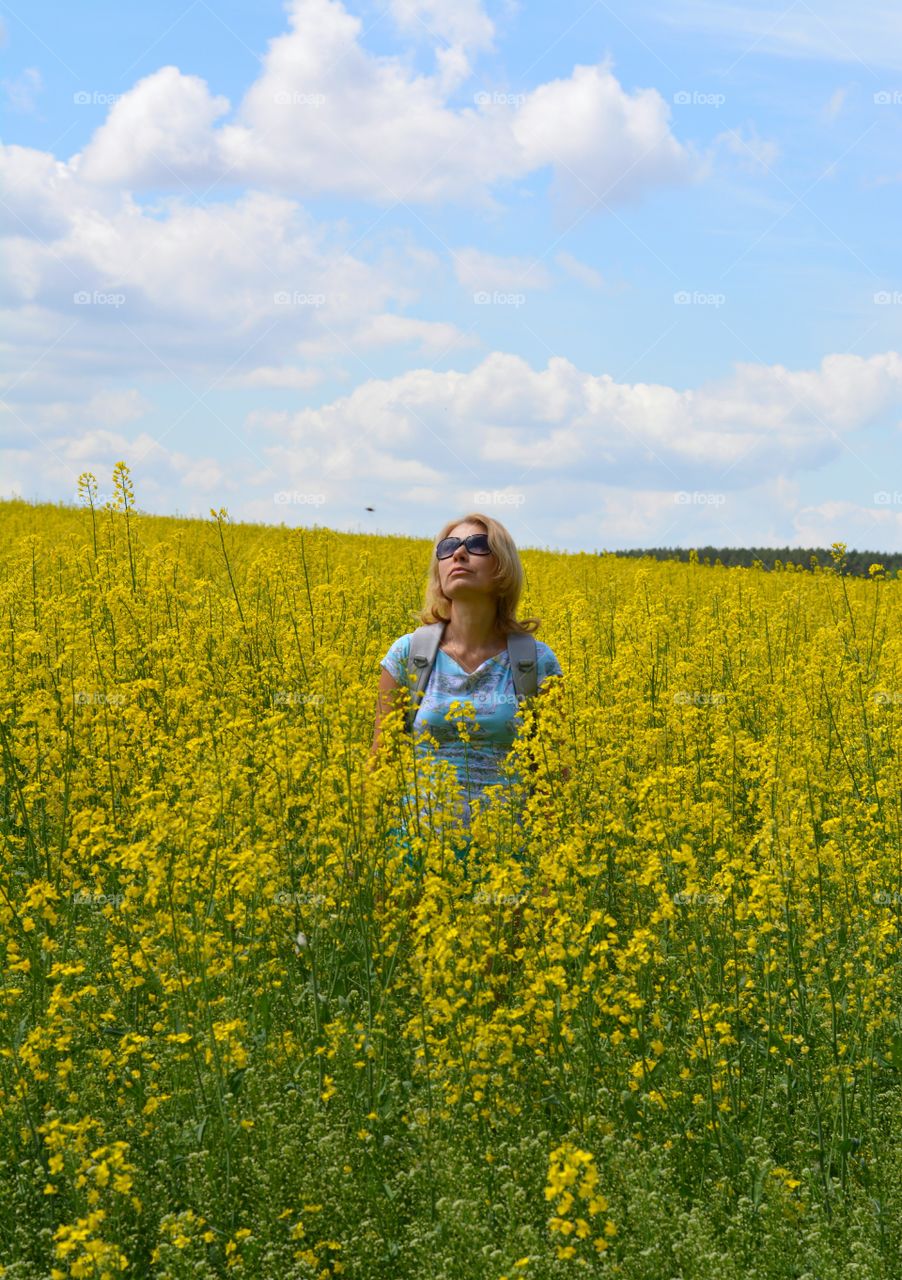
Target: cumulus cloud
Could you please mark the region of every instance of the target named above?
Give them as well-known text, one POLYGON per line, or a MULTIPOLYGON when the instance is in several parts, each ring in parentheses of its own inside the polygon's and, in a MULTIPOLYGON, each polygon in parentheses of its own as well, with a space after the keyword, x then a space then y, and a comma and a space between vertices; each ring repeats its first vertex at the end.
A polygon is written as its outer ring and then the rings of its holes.
POLYGON ((416 369, 395 378, 371 380, 331 403, 290 414, 253 413, 248 423, 259 436, 276 435, 276 443, 262 446, 275 467, 290 472, 296 450, 326 466, 351 443, 382 451, 388 474, 392 456, 406 466, 427 465, 417 460, 440 456, 459 477, 471 473, 501 477, 514 486, 545 486, 549 476, 660 492, 672 504, 675 492, 693 491, 705 485, 716 491, 735 491, 821 466, 842 451, 842 437, 871 423, 902 401, 902 356, 892 351, 867 358, 841 354, 827 356, 817 369, 790 371, 781 366, 736 365, 730 377, 685 391, 659 384, 618 384, 608 374, 587 374, 562 357, 551 358, 546 368, 536 370, 517 356, 494 352, 469 373, 416 369), (466 439, 466 448, 459 453, 446 442, 466 439))
POLYGON ((432 43, 434 47, 437 71, 436 82, 440 92, 445 95, 453 93, 471 74, 471 54, 492 49, 495 27, 479 0, 390 0, 390 9, 398 27, 405 35, 432 43))
POLYGON ((205 82, 197 76, 183 74, 175 66, 166 66, 142 79, 112 105, 105 122, 95 133, 76 164, 81 177, 88 182, 113 184, 128 187, 168 187, 189 181, 191 190, 214 181, 222 172, 218 143, 213 127, 215 121, 230 109, 227 97, 211 95, 205 82))
MULTIPOLYGON (((93 188, 78 182, 72 165, 58 160, 51 154, 27 147, 0 144, 0 177, 4 197, 0 205, 0 234, 45 239, 63 234, 76 219, 90 219, 93 213, 103 216, 123 206, 123 197, 118 191, 93 188)), ((8 267, 22 279, 28 278, 16 256, 12 256, 8 267)))
MULTIPOLYGON (((142 430, 133 440, 112 424, 142 410, 140 397, 94 404, 91 412, 107 413, 108 423, 73 432, 78 416, 62 414, 47 448, 10 446, 2 453, 5 475, 55 480, 71 489, 80 470, 106 475, 102 459, 124 457, 136 466, 142 502, 167 510, 225 503, 239 517, 347 527, 364 505, 377 505, 391 526, 433 519, 437 508, 462 509, 477 500, 510 522, 522 544, 603 547, 666 545, 824 545, 838 538, 858 546, 891 546, 902 541, 898 495, 859 494, 837 503, 799 507, 800 477, 842 455, 845 441, 864 428, 896 418, 902 399, 902 354, 890 351, 871 356, 829 355, 811 370, 738 364, 728 377, 683 389, 657 384, 615 382, 609 375, 585 372, 559 356, 537 369, 518 357, 495 351, 469 372, 415 369, 393 378, 371 379, 341 397, 295 411, 258 408, 248 413, 242 439, 249 453, 242 471, 174 449, 142 430)), ((279 380, 259 377, 263 389, 279 380)))
POLYGON ((557 184, 572 198, 589 203, 617 203, 636 196, 655 184, 687 180, 692 168, 687 151, 672 134, 669 127, 670 108, 655 89, 643 89, 627 95, 606 62, 597 66, 576 66, 571 76, 544 83, 528 94, 513 121, 513 130, 529 169, 552 166, 557 184))
POLYGON ((671 134, 668 105, 654 88, 626 92, 606 63, 575 67, 572 73, 517 96, 479 91, 472 106, 451 107, 447 99, 469 72, 464 46, 485 47, 492 25, 476 3, 455 8, 441 0, 397 0, 396 14, 406 25, 430 17, 436 30, 461 42, 443 50, 435 76, 417 74, 399 56, 371 53, 361 44, 362 23, 337 0, 293 0, 288 11, 290 30, 270 41, 260 75, 238 105, 233 119, 218 123, 230 104, 198 78, 169 65, 144 78, 121 97, 73 165, 87 181, 145 188, 201 191, 217 182, 251 184, 302 196, 331 192, 384 203, 491 202, 492 187, 549 168, 559 189, 582 201, 623 202, 660 184, 690 181, 702 171, 698 157, 671 134))
MULTIPOLYGON (((295 201, 283 196, 249 190, 231 201, 199 206, 171 196, 151 206, 138 205, 130 194, 95 187, 53 157, 18 147, 0 147, 0 176, 10 208, 0 247, 0 311, 16 324, 17 342, 3 357, 17 373, 16 395, 78 393, 78 376, 146 375, 188 378, 250 374, 253 369, 294 368, 305 351, 342 352, 350 346, 410 347, 430 354, 466 341, 453 324, 392 312, 416 301, 441 261, 413 245, 395 243, 372 263, 346 251, 347 231, 316 223, 295 201)), ((258 385, 313 385, 295 371, 290 375, 258 374, 258 385)))
POLYGON ((601 273, 591 266, 578 259, 568 251, 561 251, 555 255, 555 261, 567 275, 590 288, 599 290, 605 287, 605 280, 601 273))

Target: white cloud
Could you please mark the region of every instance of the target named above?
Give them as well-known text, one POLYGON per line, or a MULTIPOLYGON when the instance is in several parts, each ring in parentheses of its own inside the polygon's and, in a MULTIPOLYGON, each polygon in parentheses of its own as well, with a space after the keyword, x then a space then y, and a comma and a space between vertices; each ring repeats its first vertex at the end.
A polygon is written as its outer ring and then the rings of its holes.
POLYGON ((472 248, 464 248, 454 251, 454 268, 458 282, 467 289, 490 290, 543 289, 551 286, 552 279, 540 258, 516 257, 500 257, 472 248))
MULTIPOLYGON (((826 545, 837 539, 856 546, 889 548, 902 544, 898 506, 875 493, 799 507, 799 477, 842 455, 844 439, 872 423, 882 423, 902 405, 902 355, 891 351, 872 356, 830 355, 814 369, 737 365, 727 378, 682 390, 664 385, 616 383, 609 375, 586 373, 561 357, 536 370, 517 357, 495 351, 470 372, 414 369, 395 378, 371 380, 329 403, 292 412, 257 409, 248 415, 242 436, 253 459, 239 470, 183 450, 171 452, 146 430, 135 438, 99 422, 79 433, 54 434, 50 448, 0 449, 0 467, 26 493, 41 483, 71 493, 80 470, 94 470, 104 489, 113 460, 124 456, 135 473, 139 502, 150 509, 187 510, 226 503, 237 517, 347 527, 367 505, 376 507, 389 530, 410 521, 409 503, 431 519, 436 509, 467 503, 475 490, 519 495, 517 506, 499 503, 497 511, 523 545, 607 546, 826 545)), ((108 403, 107 414, 125 418, 140 402, 108 403)))
POLYGON ((412 344, 425 353, 438 353, 462 347, 478 345, 478 339, 464 333, 451 323, 425 320, 396 314, 387 313, 373 317, 352 334, 353 344, 365 347, 378 347, 390 345, 412 344))
POLYGON ((225 381, 230 385, 253 388, 258 387, 300 390, 309 389, 322 381, 324 375, 321 369, 305 368, 286 365, 284 366, 261 366, 241 375, 233 375, 225 381))
POLYGON ((862 550, 898 548, 902 542, 902 512, 880 505, 868 506, 845 500, 828 500, 820 503, 802 506, 793 514, 793 533, 789 545, 800 547, 829 547, 833 541, 843 541, 851 548, 862 550))
MULTIPOLYGON (((153 406, 136 388, 111 388, 98 391, 82 401, 73 399, 47 402, 36 401, 28 404, 27 408, 19 407, 28 425, 40 429, 43 434, 52 438, 54 433, 64 433, 75 425, 93 428, 111 428, 126 425, 144 416, 153 406)), ((15 413, 11 406, 0 403, 0 412, 15 413)))
MULTIPOLYGON (((73 165, 90 182, 201 192, 218 179, 306 195, 330 192, 381 202, 491 201, 492 187, 550 167, 559 189, 584 202, 599 196, 612 203, 630 199, 659 184, 690 181, 702 171, 699 159, 670 133, 668 105, 654 88, 627 93, 606 64, 575 67, 572 74, 541 85, 525 95, 474 94, 475 107, 449 108, 446 98, 467 72, 466 61, 457 45, 444 52, 436 76, 416 75, 400 57, 369 53, 360 42, 362 23, 337 0, 292 0, 289 10, 290 30, 270 41, 260 75, 239 104, 233 120, 216 125, 230 104, 198 78, 167 66, 144 78, 120 99, 73 165)), ((404 13, 431 12, 450 30, 457 23, 469 43, 478 45, 478 9, 415 1, 404 13)))
POLYGON ((742 167, 754 172, 772 167, 780 155, 780 147, 775 141, 761 138, 752 124, 745 137, 741 129, 723 131, 715 137, 713 146, 723 145, 738 158, 742 167))
POLYGON ((437 356, 453 350, 478 345, 478 339, 461 331, 453 324, 388 313, 384 313, 370 318, 350 328, 343 334, 334 333, 297 343, 297 351, 306 359, 311 361, 330 356, 353 355, 359 350, 368 350, 393 346, 411 346, 423 354, 437 356))
POLYGON ((610 376, 584 373, 563 357, 552 358, 545 369, 535 371, 520 357, 494 352, 469 373, 414 370, 395 378, 369 381, 332 403, 291 414, 253 414, 251 424, 258 433, 274 433, 279 441, 263 450, 277 470, 290 473, 296 448, 316 459, 346 445, 386 450, 384 472, 391 473, 391 455, 408 466, 437 457, 463 478, 477 471, 487 479, 496 474, 513 488, 545 486, 547 477, 639 489, 657 489, 673 503, 675 491, 737 491, 781 477, 783 500, 788 476, 818 467, 842 451, 841 437, 875 421, 902 400, 902 356, 893 351, 873 356, 830 355, 814 370, 789 371, 781 366, 738 364, 728 378, 683 391, 663 385, 615 383, 610 376), (446 442, 466 440, 459 449, 446 442))
POLYGON ((390 9, 400 28, 413 35, 422 34, 445 40, 460 48, 491 49, 494 33, 494 24, 485 12, 479 0, 390 0, 390 9))
POLYGON ((826 119, 831 122, 837 118, 843 109, 848 92, 848 86, 842 86, 837 88, 823 108, 823 114, 826 119))
POLYGON ((655 89, 644 89, 628 95, 613 75, 607 61, 603 65, 575 67, 571 76, 546 83, 529 93, 513 119, 513 133, 521 147, 528 170, 552 165, 558 186, 579 203, 590 204, 599 201, 614 204, 635 197, 656 184, 689 180, 695 168, 686 149, 674 138, 669 127, 670 108, 655 89))
MULTIPOLYGON (((48 153, 21 146, 0 144, 0 176, 4 198, 0 206, 0 234, 15 236, 53 238, 66 232, 76 218, 89 219, 92 215, 109 213, 123 206, 123 198, 118 192, 88 187, 76 180, 73 168, 48 153)), ((20 281, 27 282, 30 274, 16 255, 11 255, 8 267, 20 281)))
POLYGON ((590 288, 598 290, 605 288, 605 280, 601 273, 591 266, 581 261, 568 251, 561 251, 555 255, 555 261, 567 275, 590 288))
POLYGON ((40 72, 37 68, 31 67, 23 70, 15 80, 3 79, 1 83, 9 105, 16 113, 27 114, 33 113, 36 107, 36 98, 43 88, 43 82, 40 72))
POLYGON ((200 190, 223 174, 214 122, 229 110, 228 98, 211 95, 205 82, 197 76, 184 74, 173 66, 165 66, 140 80, 113 104, 104 123, 73 165, 84 181, 128 187, 176 187, 200 190))
POLYGON ((569 482, 566 487, 567 514, 557 514, 555 533, 566 544, 582 548, 608 549, 666 547, 828 547, 835 540, 846 541, 850 546, 887 548, 902 546, 902 517, 883 509, 842 501, 799 507, 797 484, 779 475, 741 490, 676 492, 665 489, 619 489, 603 484, 589 487, 569 482))
POLYGON ((495 31, 494 25, 479 0, 390 0, 390 10, 400 31, 412 38, 433 43, 437 68, 436 81, 440 94, 447 96, 459 88, 469 77, 472 71, 470 54, 492 50, 495 31))
POLYGON ((320 352, 345 352, 355 339, 372 346, 411 345, 428 354, 465 341, 453 325, 390 312, 416 301, 442 265, 438 257, 404 241, 393 242, 377 262, 368 262, 346 251, 347 229, 315 223, 301 207, 286 197, 250 191, 232 201, 194 207, 175 197, 145 208, 126 195, 85 183, 80 175, 45 155, 19 147, 0 148, 0 176, 11 210, 0 246, 0 314, 14 324, 18 342, 3 357, 16 376, 16 396, 82 395, 77 383, 87 375, 196 379, 239 377, 259 368, 294 367, 306 341, 320 352))
POLYGON ((444 97, 451 95, 468 79, 471 73, 470 59, 464 50, 458 46, 437 47, 435 53, 437 69, 436 82, 439 93, 444 97))
POLYGON ((11 448, 0 448, 0 471, 5 476, 16 476, 3 490, 27 497, 44 495, 77 502, 77 478, 84 470, 95 474, 101 504, 112 496, 111 474, 114 460, 125 459, 129 465, 139 507, 171 513, 176 506, 199 508, 205 514, 212 502, 203 500, 208 495, 218 500, 243 488, 247 476, 235 476, 215 458, 193 456, 166 448, 151 435, 142 432, 133 437, 111 430, 96 429, 76 432, 54 440, 52 448, 24 447, 21 440, 11 448))

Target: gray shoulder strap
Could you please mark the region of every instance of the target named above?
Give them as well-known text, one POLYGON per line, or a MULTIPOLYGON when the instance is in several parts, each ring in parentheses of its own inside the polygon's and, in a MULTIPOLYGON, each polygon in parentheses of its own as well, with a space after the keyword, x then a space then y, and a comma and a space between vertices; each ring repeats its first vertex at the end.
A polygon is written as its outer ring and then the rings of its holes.
POLYGON ((407 711, 406 728, 408 733, 412 732, 413 724, 419 704, 431 674, 446 622, 440 621, 421 626, 414 631, 411 636, 408 660, 408 677, 410 681, 411 704, 407 711))
POLYGON ((534 697, 537 691, 537 647, 534 635, 521 632, 508 633, 508 649, 515 687, 519 701, 534 697))

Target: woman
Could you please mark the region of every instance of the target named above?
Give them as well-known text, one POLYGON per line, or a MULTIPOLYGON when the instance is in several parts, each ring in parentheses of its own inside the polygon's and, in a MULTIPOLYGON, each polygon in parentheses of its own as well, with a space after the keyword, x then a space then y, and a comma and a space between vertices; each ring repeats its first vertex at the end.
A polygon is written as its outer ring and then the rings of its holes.
MULTIPOLYGON (((418 616, 421 623, 446 622, 436 660, 413 722, 414 738, 426 731, 437 741, 439 758, 452 762, 462 791, 462 822, 469 829, 472 813, 488 786, 509 784, 500 769, 517 732, 517 701, 506 638, 512 632, 534 633, 540 624, 537 619, 517 620, 515 615, 523 584, 523 569, 512 537, 498 521, 477 513, 446 524, 437 537, 430 565, 425 606, 418 616), (455 718, 447 719, 452 701, 472 702, 476 718, 463 721, 470 741, 462 741, 455 718)), ((407 686, 407 663, 412 632, 397 638, 383 658, 374 735, 369 764, 373 764, 381 745, 381 721, 395 703, 396 691, 407 686)), ((550 647, 536 639, 537 689, 550 677, 562 675, 560 664, 550 647)), ((431 749, 426 742, 416 744, 421 756, 431 749)), ((396 834, 404 836, 407 824, 396 834)))

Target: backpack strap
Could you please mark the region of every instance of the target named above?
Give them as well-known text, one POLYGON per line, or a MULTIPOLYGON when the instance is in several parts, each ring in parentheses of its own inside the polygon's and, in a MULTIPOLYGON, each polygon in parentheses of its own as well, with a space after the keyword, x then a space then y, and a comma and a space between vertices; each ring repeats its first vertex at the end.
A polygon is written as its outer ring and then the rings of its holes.
MULTIPOLYGON (((411 689, 411 706, 407 709, 406 732, 411 733, 418 708, 434 666, 438 649, 447 623, 442 620, 435 623, 421 626, 412 633, 408 658, 408 673, 411 689)), ((518 704, 535 696, 537 689, 537 648, 535 638, 532 634, 516 632, 507 634, 507 646, 518 704)))
POLYGON ((537 647, 534 635, 521 632, 508 633, 507 642, 515 688, 519 702, 535 696, 537 691, 537 647))
POLYGON ((446 625, 444 620, 418 627, 411 636, 408 658, 408 675, 411 693, 411 706, 407 709, 406 724, 406 732, 411 733, 419 705, 432 671, 440 642, 446 625))

